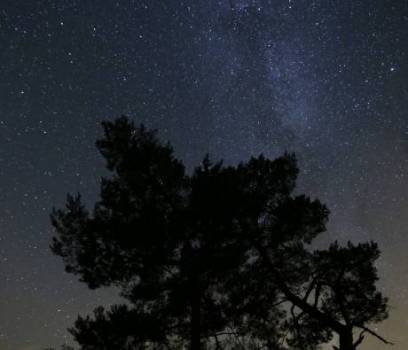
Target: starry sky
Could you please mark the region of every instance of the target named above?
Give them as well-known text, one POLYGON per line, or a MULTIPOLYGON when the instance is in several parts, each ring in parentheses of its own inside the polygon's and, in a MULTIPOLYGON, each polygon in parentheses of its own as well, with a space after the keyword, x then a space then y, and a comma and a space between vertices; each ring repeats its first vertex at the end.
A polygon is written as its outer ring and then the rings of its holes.
MULTIPOLYGON (((0 349, 5 350, 36 350, 72 341, 66 330, 79 314, 85 314, 100 304, 106 305, 119 301, 115 290, 90 291, 73 276, 65 273, 62 262, 49 251, 52 232, 49 220, 50 208, 62 206, 67 192, 80 192, 90 206, 97 198, 100 177, 106 173, 103 161, 94 146, 95 139, 101 136, 100 121, 125 114, 158 130, 162 139, 171 141, 177 154, 191 169, 208 152, 215 158, 234 164, 260 152, 274 158, 286 150, 297 152, 301 169, 298 190, 326 202, 332 212, 329 230, 319 243, 376 240, 384 254, 378 263, 381 279, 379 287, 391 300, 391 318, 377 327, 380 333, 396 343, 394 350, 408 348, 408 69, 408 2, 404 0, 148 0, 107 1, 87 0, 1 0, 0 9, 0 349)), ((360 349, 384 349, 385 345, 369 339, 360 349)))

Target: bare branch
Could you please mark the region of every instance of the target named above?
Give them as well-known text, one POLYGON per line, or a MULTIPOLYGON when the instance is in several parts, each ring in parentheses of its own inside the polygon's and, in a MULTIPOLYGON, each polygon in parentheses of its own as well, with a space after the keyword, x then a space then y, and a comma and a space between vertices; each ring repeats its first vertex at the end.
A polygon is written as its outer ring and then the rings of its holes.
POLYGON ((365 331, 364 329, 360 334, 358 339, 357 339, 355 343, 354 341, 353 347, 356 348, 361 344, 364 339, 364 335, 365 331))
POLYGON ((313 305, 316 309, 318 306, 319 299, 321 292, 322 288, 322 284, 318 283, 320 284, 317 284, 315 291, 314 299, 314 303, 313 305))
POLYGON ((374 331, 364 326, 357 326, 362 329, 368 333, 375 337, 381 341, 385 344, 390 345, 394 345, 394 343, 390 342, 378 334, 374 331))

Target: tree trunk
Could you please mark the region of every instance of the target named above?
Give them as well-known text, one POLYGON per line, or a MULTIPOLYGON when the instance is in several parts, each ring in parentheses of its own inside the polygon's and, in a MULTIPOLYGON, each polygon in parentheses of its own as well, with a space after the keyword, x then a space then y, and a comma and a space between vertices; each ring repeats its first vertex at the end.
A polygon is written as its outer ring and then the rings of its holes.
POLYGON ((339 350, 355 350, 355 348, 353 342, 353 337, 352 328, 346 328, 344 331, 339 334, 339 350))
POLYGON ((190 350, 201 350, 201 334, 200 330, 201 326, 201 314, 200 295, 198 289, 193 292, 191 303, 191 323, 190 346, 190 350))

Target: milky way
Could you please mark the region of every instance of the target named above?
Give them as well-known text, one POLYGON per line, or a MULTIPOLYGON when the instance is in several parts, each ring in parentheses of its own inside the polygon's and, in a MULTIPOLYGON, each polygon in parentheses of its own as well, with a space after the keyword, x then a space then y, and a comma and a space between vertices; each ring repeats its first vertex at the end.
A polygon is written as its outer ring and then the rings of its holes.
MULTIPOLYGON (((106 1, 86 0, 4 1, 0 5, 0 346, 4 350, 36 350, 73 341, 66 330, 79 314, 85 314, 100 304, 108 304, 118 300, 115 290, 89 291, 72 276, 64 273, 62 262, 51 254, 48 246, 52 235, 48 216, 52 207, 62 205, 67 192, 81 192, 89 205, 97 198, 99 178, 105 173, 102 160, 94 146, 95 139, 101 135, 100 121, 127 114, 137 122, 158 129, 161 138, 172 142, 178 155, 191 169, 207 152, 215 159, 223 158, 227 163, 236 163, 260 152, 272 158, 286 151, 296 151, 301 169, 298 189, 327 203, 331 211, 330 230, 319 243, 376 240, 383 252, 379 265, 382 291, 391 298, 391 318, 379 327, 380 332, 396 343, 394 350, 406 349, 408 345, 408 231, 408 5, 407 1, 359 0, 191 1, 106 1)), ((371 339, 361 349, 382 349, 383 345, 371 339)))

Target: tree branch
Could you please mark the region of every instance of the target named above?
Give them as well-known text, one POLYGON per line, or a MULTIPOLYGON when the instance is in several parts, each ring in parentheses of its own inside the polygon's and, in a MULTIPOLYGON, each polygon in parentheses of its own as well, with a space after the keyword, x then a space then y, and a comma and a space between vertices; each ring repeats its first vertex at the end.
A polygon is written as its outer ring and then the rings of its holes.
POLYGON ((353 347, 356 348, 361 344, 364 339, 364 335, 365 331, 364 329, 360 334, 357 340, 356 341, 355 343, 354 341, 353 347))
POLYGON ((368 333, 375 337, 381 341, 385 344, 390 345, 394 345, 394 343, 390 342, 378 334, 374 331, 364 326, 357 326, 362 329, 368 333))
POLYGON ((322 284, 318 283, 320 284, 317 284, 315 291, 314 301, 313 305, 316 309, 318 306, 318 304, 322 288, 322 284))
MULTIPOLYGON (((344 327, 341 323, 336 320, 312 305, 305 301, 290 290, 290 289, 279 275, 278 273, 275 273, 275 279, 280 289, 287 299, 303 311, 309 314, 309 315, 338 333, 342 331, 344 327)), ((259 253, 264 263, 273 271, 274 269, 269 256, 264 247, 256 242, 257 241, 252 241, 259 253)))

